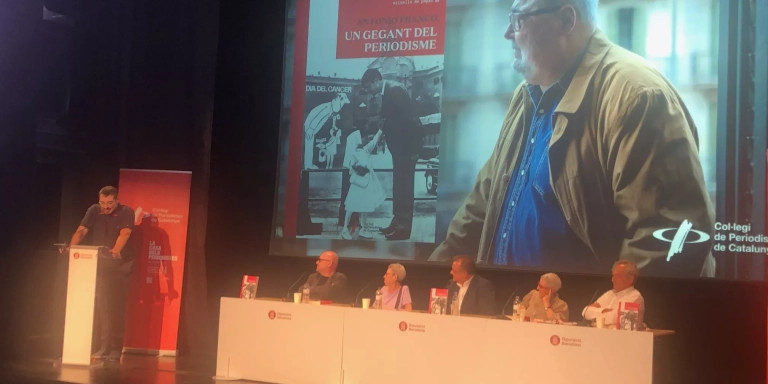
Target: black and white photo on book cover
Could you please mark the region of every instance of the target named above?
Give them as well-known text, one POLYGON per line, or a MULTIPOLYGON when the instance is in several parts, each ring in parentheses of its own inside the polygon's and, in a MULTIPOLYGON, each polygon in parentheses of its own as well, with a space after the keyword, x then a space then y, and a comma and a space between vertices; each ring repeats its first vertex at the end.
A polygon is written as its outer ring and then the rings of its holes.
POLYGON ((444 17, 411 19, 409 7, 382 6, 382 17, 374 18, 372 12, 353 1, 341 0, 337 2, 311 2, 309 15, 302 158, 299 204, 307 207, 312 230, 297 233, 297 237, 354 240, 407 241, 431 243, 435 241, 435 218, 438 188, 439 150, 443 64, 442 46, 437 46, 438 38, 442 42, 438 27, 425 25, 440 24, 444 17), (440 54, 426 54, 440 50, 440 54))

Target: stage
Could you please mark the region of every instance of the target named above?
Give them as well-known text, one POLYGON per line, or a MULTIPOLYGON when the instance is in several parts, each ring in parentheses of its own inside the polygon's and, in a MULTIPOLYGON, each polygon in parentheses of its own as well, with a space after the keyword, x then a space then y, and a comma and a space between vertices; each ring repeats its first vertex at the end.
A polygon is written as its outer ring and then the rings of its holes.
POLYGON ((105 384, 121 383, 132 384, 148 383, 167 384, 259 383, 254 381, 238 380, 214 380, 214 357, 206 358, 162 357, 128 354, 123 354, 120 363, 114 362, 103 362, 95 363, 89 366, 62 366, 59 359, 30 359, 3 363, 0 367, 0 383, 14 383, 25 384, 48 383, 105 384))

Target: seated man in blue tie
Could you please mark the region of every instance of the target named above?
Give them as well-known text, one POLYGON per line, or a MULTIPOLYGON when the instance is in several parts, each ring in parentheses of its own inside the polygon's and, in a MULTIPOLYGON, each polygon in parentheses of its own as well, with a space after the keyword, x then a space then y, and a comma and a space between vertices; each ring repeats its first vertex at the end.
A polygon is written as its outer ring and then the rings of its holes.
MULTIPOLYGON (((458 314, 463 315, 471 314, 492 316, 496 314, 495 303, 495 295, 493 286, 491 282, 477 275, 474 258, 464 255, 458 255, 453 258, 452 266, 450 272, 453 278, 448 287, 448 298, 450 303, 457 301, 458 314)), ((452 314, 451 304, 449 305, 447 313, 452 314)))

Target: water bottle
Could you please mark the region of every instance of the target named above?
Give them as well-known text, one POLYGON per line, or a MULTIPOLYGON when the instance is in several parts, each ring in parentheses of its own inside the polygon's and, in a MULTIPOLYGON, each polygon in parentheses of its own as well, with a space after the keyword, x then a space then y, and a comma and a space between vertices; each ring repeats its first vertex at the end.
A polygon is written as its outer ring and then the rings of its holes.
POLYGON ((301 302, 306 304, 310 302, 310 290, 309 285, 307 285, 305 284, 302 289, 302 297, 301 302))
POLYGON ((460 315, 460 310, 459 306, 458 293, 454 293, 453 297, 452 297, 450 305, 451 311, 451 315, 458 316, 460 315))
POLYGON ((375 300, 373 305, 373 309, 382 309, 382 294, 381 290, 377 290, 375 296, 375 300))
POLYGON ((516 296, 513 302, 513 320, 517 321, 521 321, 522 319, 522 314, 520 309, 521 305, 521 301, 519 297, 520 296, 516 296))

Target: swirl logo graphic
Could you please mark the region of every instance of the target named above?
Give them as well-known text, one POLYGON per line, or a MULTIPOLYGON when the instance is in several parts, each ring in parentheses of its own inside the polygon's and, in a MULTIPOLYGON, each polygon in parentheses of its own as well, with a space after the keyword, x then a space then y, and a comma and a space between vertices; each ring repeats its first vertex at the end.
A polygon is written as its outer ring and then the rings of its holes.
POLYGON ((557 335, 552 335, 550 338, 550 343, 554 346, 556 346, 560 344, 561 340, 559 336, 557 335))
POLYGON ((268 313, 268 317, 270 320, 274 320, 276 317, 276 312, 274 310, 270 310, 268 313))
POLYGON ((674 256, 681 253, 685 244, 692 244, 705 242, 710 239, 710 235, 704 232, 698 230, 692 229, 692 223, 686 219, 681 224, 679 228, 666 228, 657 230, 652 233, 654 237, 659 240, 671 243, 666 260, 669 261, 674 256), (675 233, 671 239, 666 235, 671 231, 675 231, 675 233), (689 234, 695 235, 694 239, 689 239, 689 234))
POLYGON ((73 255, 74 260, 75 259, 79 259, 80 258, 80 254, 77 252, 76 251, 73 255))
POLYGON ((399 329, 404 332, 408 329, 408 325, 405 321, 401 321, 399 324, 399 329))

